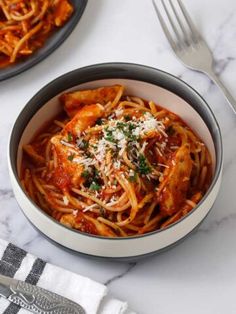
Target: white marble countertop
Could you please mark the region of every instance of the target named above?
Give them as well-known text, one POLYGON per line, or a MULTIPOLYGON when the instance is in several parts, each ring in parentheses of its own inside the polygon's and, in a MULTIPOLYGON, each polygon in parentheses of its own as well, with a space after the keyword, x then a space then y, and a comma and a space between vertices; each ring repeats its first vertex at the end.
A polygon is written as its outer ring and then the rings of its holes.
MULTIPOLYGON (((80 22, 72 34, 61 47, 44 61, 21 75, 0 83, 0 219, 0 238, 9 240, 32 253, 53 263, 106 284, 114 296, 123 300, 127 300, 132 308, 141 314, 212 314, 236 314, 235 292, 236 288, 236 195, 235 191, 236 165, 236 147, 235 143, 236 119, 219 90, 202 74, 186 69, 173 55, 159 25, 150 0, 89 0, 87 8, 80 22), (33 228, 23 215, 14 198, 9 178, 6 157, 8 136, 12 125, 19 112, 30 98, 44 85, 61 74, 81 66, 112 61, 134 62, 160 68, 178 76, 198 90, 208 102, 217 117, 222 131, 224 147, 224 169, 222 186, 213 210, 198 230, 181 244, 166 252, 136 263, 121 263, 98 261, 70 253, 51 244, 33 228)), ((217 72, 236 96, 235 86, 236 78, 236 2, 232 0, 219 1, 211 0, 185 0, 186 4, 198 27, 214 52, 216 62, 215 67, 217 72)))

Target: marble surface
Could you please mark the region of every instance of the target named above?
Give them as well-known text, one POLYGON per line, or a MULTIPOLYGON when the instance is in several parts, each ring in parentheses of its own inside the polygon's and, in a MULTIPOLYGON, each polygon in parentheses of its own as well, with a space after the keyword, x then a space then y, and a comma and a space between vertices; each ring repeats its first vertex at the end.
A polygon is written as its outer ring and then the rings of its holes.
MULTIPOLYGON (((235 292, 236 288, 236 195, 235 191, 236 163, 236 147, 235 143, 236 119, 219 90, 206 76, 185 68, 172 53, 159 25, 150 0, 89 0, 87 8, 80 22, 72 34, 61 47, 44 61, 21 75, 0 83, 0 232, 0 237, 16 244, 32 253, 53 263, 89 277, 107 285, 114 296, 123 300, 127 300, 132 308, 141 314, 212 314, 236 314, 235 292), (120 263, 99 261, 75 255, 53 245, 35 231, 23 215, 14 198, 9 178, 7 164, 7 144, 10 131, 16 117, 27 101, 44 85, 58 76, 75 68, 91 64, 112 61, 134 62, 159 68, 176 75, 194 87, 207 101, 216 115, 222 131, 224 147, 224 169, 222 186, 213 209, 198 231, 178 246, 162 254, 134 263, 120 263)), ((211 0, 186 0, 185 2, 199 29, 215 53, 215 69, 236 97, 235 85, 236 77, 236 2, 232 0, 219 1, 211 0)))

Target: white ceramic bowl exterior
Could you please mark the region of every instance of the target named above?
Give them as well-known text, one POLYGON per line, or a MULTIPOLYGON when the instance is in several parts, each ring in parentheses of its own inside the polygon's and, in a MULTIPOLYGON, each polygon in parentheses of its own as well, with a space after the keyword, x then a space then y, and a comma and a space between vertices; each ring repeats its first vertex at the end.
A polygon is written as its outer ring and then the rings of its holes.
MULTIPOLYGON (((192 212, 178 222, 163 230, 154 232, 137 237, 123 238, 117 238, 113 239, 87 235, 77 231, 68 228, 60 224, 47 215, 33 203, 24 192, 19 184, 19 180, 12 169, 10 157, 9 160, 9 167, 12 184, 15 196, 26 217, 31 221, 33 225, 49 238, 62 245, 70 249, 83 253, 100 257, 121 258, 131 258, 159 251, 172 245, 182 239, 198 226, 206 216, 210 210, 216 198, 220 186, 221 176, 221 168, 218 172, 217 179, 210 188, 206 196, 192 212)), ((84 83, 69 89, 70 90, 84 89, 116 84, 123 84, 126 88, 126 94, 139 96, 147 100, 152 100, 180 116, 198 135, 206 144, 209 150, 213 160, 213 172, 215 172, 217 158, 214 141, 210 132, 204 121, 198 113, 185 100, 166 89, 153 84, 131 79, 103 79, 84 83)), ((22 145, 30 142, 34 135, 46 121, 51 120, 58 113, 62 110, 57 95, 44 104, 31 119, 25 129, 21 137, 17 154, 17 171, 19 177, 22 155, 22 145)))

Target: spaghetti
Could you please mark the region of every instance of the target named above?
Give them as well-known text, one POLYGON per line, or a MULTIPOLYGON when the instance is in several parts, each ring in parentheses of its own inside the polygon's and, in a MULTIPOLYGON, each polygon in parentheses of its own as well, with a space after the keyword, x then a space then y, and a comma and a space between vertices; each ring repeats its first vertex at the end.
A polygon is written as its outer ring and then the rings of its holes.
POLYGON ((14 63, 18 60, 23 59, 31 54, 36 50, 41 47, 49 36, 55 29, 64 25, 71 15, 74 9, 69 0, 32 0, 28 1, 22 0, 0 0, 0 68, 14 63))
POLYGON ((43 128, 30 144, 24 145, 24 155, 21 172, 22 186, 33 201, 51 216, 63 224, 86 233, 110 237, 119 237, 139 235, 169 226, 190 212, 202 198, 210 185, 212 174, 212 163, 207 147, 179 117, 151 101, 147 101, 137 97, 125 95, 123 86, 116 85, 92 90, 77 91, 63 94, 59 97, 65 111, 43 128))

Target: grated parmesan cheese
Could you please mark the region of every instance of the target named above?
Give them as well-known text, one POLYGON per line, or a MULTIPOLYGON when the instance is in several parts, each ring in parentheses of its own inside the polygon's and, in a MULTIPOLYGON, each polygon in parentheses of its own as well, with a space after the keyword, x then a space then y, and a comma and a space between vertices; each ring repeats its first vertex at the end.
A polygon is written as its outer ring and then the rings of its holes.
POLYGON ((66 206, 69 204, 69 200, 68 200, 67 196, 63 196, 63 201, 66 206))
POLYGON ((114 163, 114 168, 119 170, 121 166, 121 164, 120 160, 116 160, 114 163))
POLYGON ((73 210, 73 213, 72 211, 73 216, 75 216, 76 217, 78 213, 78 210, 73 210))
POLYGON ((168 168, 170 167, 166 165, 161 163, 158 163, 158 166, 162 166, 163 167, 168 168))
POLYGON ((123 109, 121 108, 117 108, 119 109, 115 110, 115 113, 116 117, 120 117, 123 113, 123 109))
POLYGON ((97 207, 98 209, 99 207, 99 205, 97 204, 93 204, 89 206, 88 206, 83 209, 83 212, 86 212, 92 209, 97 207))
POLYGON ((85 167, 86 168, 92 165, 95 165, 96 163, 96 161, 95 160, 91 158, 77 157, 75 158, 73 158, 73 162, 84 165, 85 167))
MULTIPOLYGON (((118 118, 123 114, 124 110, 122 108, 118 108, 113 114, 108 117, 106 123, 100 131, 99 138, 93 138, 89 140, 86 150, 78 150, 85 139, 85 132, 81 133, 81 137, 77 139, 74 144, 61 140, 61 144, 69 147, 68 152, 73 153, 73 157, 71 162, 83 165, 86 170, 91 170, 91 166, 96 165, 97 169, 103 170, 106 177, 109 177, 114 168, 119 170, 121 167, 121 162, 120 158, 127 149, 128 156, 134 166, 139 167, 138 159, 141 153, 143 155, 149 142, 142 140, 142 136, 146 136, 152 132, 159 132, 159 134, 163 135, 162 142, 156 143, 155 147, 156 153, 163 157, 163 152, 167 144, 167 135, 165 131, 165 126, 162 121, 157 120, 150 112, 146 112, 140 117, 135 117, 133 116, 131 120, 127 121, 123 118, 118 118), (110 151, 113 158, 112 163, 108 166, 105 165, 105 159, 107 151, 110 151), (163 137, 165 138, 163 143, 163 137)), ((158 176, 155 173, 151 173, 146 176, 149 180, 158 176)), ((69 202, 67 198, 62 198, 66 206, 69 202)), ((109 181, 107 186, 117 187, 109 181)), ((161 166, 168 168, 168 166, 163 164, 157 164, 161 166)), ((134 175, 133 169, 130 172, 130 176, 134 175)), ((89 210, 89 206, 83 209, 85 211, 89 210)), ((98 196, 99 194, 96 190, 94 195, 98 196)), ((103 186, 100 188, 104 189, 106 187, 103 186)), ((124 174, 122 177, 125 178, 124 174)))
POLYGON ((63 140, 61 140, 60 143, 65 146, 69 147, 74 148, 74 145, 67 142, 63 140))

